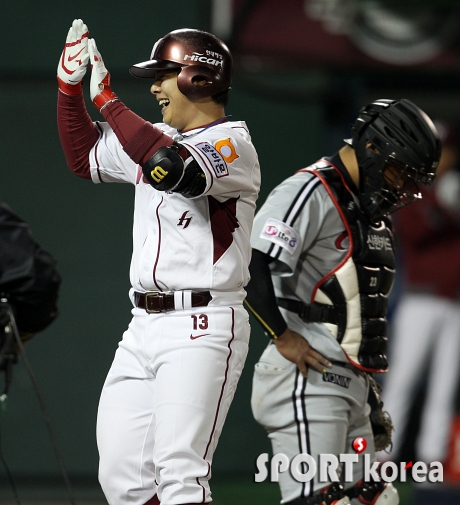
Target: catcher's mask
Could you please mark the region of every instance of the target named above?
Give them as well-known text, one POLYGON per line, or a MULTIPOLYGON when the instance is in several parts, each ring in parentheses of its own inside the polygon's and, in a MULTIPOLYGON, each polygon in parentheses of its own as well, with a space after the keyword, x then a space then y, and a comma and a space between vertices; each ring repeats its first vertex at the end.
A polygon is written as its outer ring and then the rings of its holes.
POLYGON ((147 78, 155 78, 158 70, 178 70, 178 89, 189 98, 202 98, 212 96, 226 90, 230 89, 232 72, 232 56, 226 45, 219 39, 210 33, 194 29, 179 29, 169 33, 155 43, 152 51, 150 60, 136 64, 130 67, 130 73, 136 77, 147 78), (203 85, 195 84, 198 80, 207 82, 203 85))
POLYGON ((362 108, 356 121, 352 126, 352 138, 345 141, 354 148, 359 168, 360 182, 360 199, 363 210, 372 222, 378 222, 385 216, 421 197, 417 183, 431 184, 435 176, 441 152, 441 143, 434 124, 424 112, 407 99, 395 100, 380 99, 362 108))

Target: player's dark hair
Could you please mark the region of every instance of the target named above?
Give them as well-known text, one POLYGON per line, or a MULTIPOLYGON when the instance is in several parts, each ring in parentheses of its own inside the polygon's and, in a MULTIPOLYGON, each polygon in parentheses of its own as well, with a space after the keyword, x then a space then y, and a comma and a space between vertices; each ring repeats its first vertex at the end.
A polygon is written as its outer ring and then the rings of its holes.
POLYGON ((212 96, 212 98, 215 103, 223 105, 224 107, 228 104, 228 100, 229 96, 228 90, 226 90, 212 96))

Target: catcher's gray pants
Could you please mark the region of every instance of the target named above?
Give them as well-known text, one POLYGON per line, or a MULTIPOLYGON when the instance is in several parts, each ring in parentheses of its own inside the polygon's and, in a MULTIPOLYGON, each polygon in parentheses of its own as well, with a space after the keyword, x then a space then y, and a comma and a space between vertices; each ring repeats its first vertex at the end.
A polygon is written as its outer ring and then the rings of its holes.
MULTIPOLYGON (((304 378, 299 372, 297 366, 280 355, 275 346, 270 344, 265 350, 255 368, 251 403, 254 417, 267 431, 272 444, 273 454, 283 453, 291 460, 300 453, 309 453, 317 463, 319 454, 357 454, 352 446, 354 440, 359 437, 366 438, 367 449, 360 454, 358 463, 353 464, 353 482, 344 482, 345 489, 350 488, 363 478, 364 454, 369 454, 371 463, 375 460, 374 445, 371 425, 369 419, 370 408, 367 402, 369 379, 366 373, 361 372, 351 365, 343 363, 335 363, 328 371, 331 375, 326 376, 309 368, 308 378, 304 378)), ((310 496, 330 483, 319 481, 319 475, 315 476, 311 481, 303 483, 295 480, 289 471, 278 474, 282 499, 281 503, 285 503, 297 498, 310 496)))

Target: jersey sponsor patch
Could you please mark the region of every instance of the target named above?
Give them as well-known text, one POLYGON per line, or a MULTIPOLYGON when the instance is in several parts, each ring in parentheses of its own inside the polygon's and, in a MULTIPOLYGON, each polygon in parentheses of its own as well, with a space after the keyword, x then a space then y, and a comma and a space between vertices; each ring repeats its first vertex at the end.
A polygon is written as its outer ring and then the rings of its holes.
POLYGON ((349 388, 349 383, 350 385, 351 378, 346 377, 335 373, 329 372, 325 372, 327 373, 323 373, 322 378, 323 376, 323 381, 326 382, 332 383, 345 388, 349 388))
POLYGON ((206 142, 203 142, 195 145, 195 147, 199 149, 208 160, 212 166, 215 174, 217 178, 229 175, 227 165, 220 153, 210 144, 206 142))
POLYGON ((215 143, 215 147, 222 156, 227 163, 231 163, 235 160, 239 158, 239 155, 237 154, 235 146, 232 143, 230 138, 219 140, 219 141, 215 143))
POLYGON ((295 253, 299 240, 298 235, 296 231, 283 222, 273 218, 268 218, 260 234, 260 238, 267 240, 286 249, 291 255, 295 253))

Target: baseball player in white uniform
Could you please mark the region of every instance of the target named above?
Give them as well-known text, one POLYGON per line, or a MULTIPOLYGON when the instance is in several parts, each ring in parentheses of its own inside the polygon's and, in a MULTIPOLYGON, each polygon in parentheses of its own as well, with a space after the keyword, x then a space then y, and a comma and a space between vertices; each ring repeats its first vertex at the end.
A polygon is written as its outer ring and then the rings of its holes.
POLYGON ((213 455, 246 358, 250 331, 247 312, 243 306, 251 251, 249 240, 260 182, 258 158, 245 122, 229 121, 224 111, 231 82, 232 60, 229 50, 221 41, 209 33, 189 29, 177 30, 166 35, 155 44, 150 60, 133 66, 130 70, 133 75, 151 79, 151 92, 162 107, 164 123, 153 125, 137 116, 122 103, 110 87, 110 75, 82 20, 74 20, 58 66, 58 123, 60 136, 69 167, 78 175, 96 183, 119 182, 132 183, 135 188, 133 251, 130 273, 133 318, 120 343, 102 391, 98 413, 97 438, 100 460, 99 480, 109 503, 114 505, 175 504, 210 503, 211 497, 209 482, 213 455), (93 123, 86 112, 81 83, 89 60, 92 66, 90 86, 91 100, 107 121, 93 123))
POLYGON ((364 456, 375 461, 375 448, 386 448, 390 442, 391 422, 381 410, 381 403, 371 373, 384 373, 389 367, 385 356, 387 299, 395 274, 395 259, 392 229, 388 214, 418 197, 417 183, 430 183, 434 177, 440 154, 440 142, 431 120, 409 100, 397 100, 379 100, 363 108, 352 129, 352 137, 339 152, 297 172, 274 189, 256 216, 251 240, 253 252, 250 268, 251 275, 246 303, 272 339, 256 365, 253 381, 252 407, 255 418, 268 432, 274 454, 284 453, 290 462, 300 454, 309 454, 319 465, 319 455, 359 455, 350 478, 342 473, 340 482, 320 480, 318 473, 309 480, 296 479, 290 471, 278 473, 283 505, 348 505, 350 501, 375 505, 397 505, 399 501, 397 490, 391 483, 364 480, 364 456), (356 450, 353 441, 366 439, 356 450))

